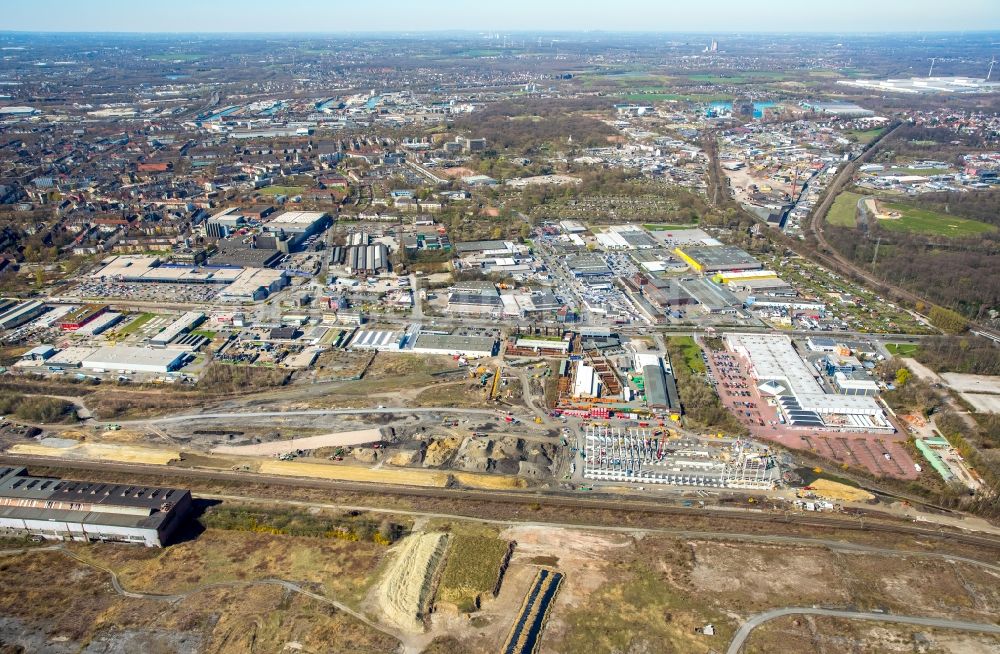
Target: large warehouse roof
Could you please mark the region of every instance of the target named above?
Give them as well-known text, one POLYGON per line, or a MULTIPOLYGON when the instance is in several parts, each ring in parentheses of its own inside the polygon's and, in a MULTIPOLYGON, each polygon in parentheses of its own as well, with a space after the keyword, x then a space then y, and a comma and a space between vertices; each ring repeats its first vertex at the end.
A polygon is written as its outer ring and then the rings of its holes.
POLYGON ((133 369, 147 371, 153 370, 160 371, 167 371, 179 362, 186 354, 184 350, 165 349, 125 346, 105 346, 98 349, 83 360, 81 365, 86 368, 103 368, 115 370, 133 369))

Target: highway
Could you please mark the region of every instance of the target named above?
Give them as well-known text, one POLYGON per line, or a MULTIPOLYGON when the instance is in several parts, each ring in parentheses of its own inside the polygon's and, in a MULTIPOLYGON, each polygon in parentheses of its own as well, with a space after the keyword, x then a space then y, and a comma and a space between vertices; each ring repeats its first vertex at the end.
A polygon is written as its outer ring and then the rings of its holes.
POLYGON ((995 634, 1000 634, 1000 626, 986 623, 978 623, 927 617, 894 615, 885 613, 802 607, 790 607, 776 609, 753 616, 740 627, 727 649, 727 654, 739 654, 743 646, 753 629, 770 620, 792 615, 810 615, 894 623, 936 628, 995 634))

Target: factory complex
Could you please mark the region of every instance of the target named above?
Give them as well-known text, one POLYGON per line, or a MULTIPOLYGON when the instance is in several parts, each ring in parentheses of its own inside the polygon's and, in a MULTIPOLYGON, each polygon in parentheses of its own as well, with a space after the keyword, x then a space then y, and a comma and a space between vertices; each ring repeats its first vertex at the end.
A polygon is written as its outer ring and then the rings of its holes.
POLYGON ((164 547, 182 523, 191 507, 191 494, 187 490, 119 484, 63 480, 52 478, 29 476, 24 467, 0 467, 0 536, 29 536, 48 540, 97 541, 110 541, 142 544, 148 547, 164 547))

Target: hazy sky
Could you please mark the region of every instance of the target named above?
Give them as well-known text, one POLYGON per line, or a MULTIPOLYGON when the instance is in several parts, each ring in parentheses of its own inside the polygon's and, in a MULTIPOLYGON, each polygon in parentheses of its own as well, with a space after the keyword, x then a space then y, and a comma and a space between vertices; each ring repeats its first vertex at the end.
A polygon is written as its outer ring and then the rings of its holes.
POLYGON ((63 31, 205 32, 295 32, 469 30, 613 30, 726 32, 739 31, 923 31, 1000 30, 1000 0, 788 0, 286 0, 0 0, 0 30, 63 31))

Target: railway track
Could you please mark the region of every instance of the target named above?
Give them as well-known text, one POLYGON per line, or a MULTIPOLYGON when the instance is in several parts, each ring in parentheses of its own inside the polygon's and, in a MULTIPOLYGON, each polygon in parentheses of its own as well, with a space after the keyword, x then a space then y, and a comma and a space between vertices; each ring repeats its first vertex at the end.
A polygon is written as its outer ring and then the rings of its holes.
POLYGON ((603 496, 578 497, 555 492, 525 491, 489 491, 448 488, 424 488, 384 485, 321 479, 294 478, 238 471, 209 470, 138 464, 81 461, 41 457, 0 455, 0 464, 29 467, 33 466, 66 470, 145 475, 167 479, 219 481, 236 481, 284 487, 323 489, 404 497, 413 497, 496 504, 532 506, 541 505, 570 509, 608 510, 618 513, 667 515, 723 519, 730 523, 775 523, 798 527, 893 534, 982 547, 1000 552, 1000 538, 986 534, 976 534, 884 521, 875 511, 855 517, 840 517, 719 508, 683 507, 645 500, 629 499, 625 500, 603 496))

